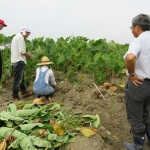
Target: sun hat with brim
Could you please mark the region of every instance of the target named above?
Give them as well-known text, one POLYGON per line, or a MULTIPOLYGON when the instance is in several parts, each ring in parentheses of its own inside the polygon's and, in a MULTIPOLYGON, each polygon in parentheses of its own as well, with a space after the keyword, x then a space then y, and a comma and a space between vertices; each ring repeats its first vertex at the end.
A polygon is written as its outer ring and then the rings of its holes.
POLYGON ((38 65, 44 65, 53 64, 53 62, 50 62, 49 58, 45 56, 43 58, 42 56, 41 63, 36 64, 38 65))
POLYGON ((4 21, 0 19, 0 24, 3 24, 4 27, 8 27, 7 26, 4 21))

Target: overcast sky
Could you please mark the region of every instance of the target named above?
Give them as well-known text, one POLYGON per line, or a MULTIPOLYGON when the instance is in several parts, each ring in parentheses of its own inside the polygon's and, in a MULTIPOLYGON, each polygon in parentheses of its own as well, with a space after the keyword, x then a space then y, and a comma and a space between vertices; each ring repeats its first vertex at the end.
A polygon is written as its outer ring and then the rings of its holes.
POLYGON ((0 0, 0 19, 4 20, 8 26, 2 30, 0 32, 7 36, 12 35, 18 33, 18 29, 23 26, 28 26, 31 30, 31 34, 29 38, 31 41, 31 39, 44 36, 45 37, 53 38, 55 40, 60 37, 77 36, 84 36, 90 39, 104 39, 104 38, 108 41, 113 40, 117 43, 123 44, 128 43, 134 38, 129 27, 131 26, 131 22, 133 17, 141 13, 144 13, 150 15, 150 0, 0 0))

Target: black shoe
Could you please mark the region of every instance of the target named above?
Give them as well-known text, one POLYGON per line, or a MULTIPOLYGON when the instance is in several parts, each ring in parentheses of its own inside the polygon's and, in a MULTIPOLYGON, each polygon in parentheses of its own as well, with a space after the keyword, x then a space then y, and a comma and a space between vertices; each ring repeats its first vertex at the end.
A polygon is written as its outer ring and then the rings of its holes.
POLYGON ((52 98, 54 94, 54 92, 45 96, 46 98, 47 99, 52 98))
POLYGON ((41 96, 42 95, 38 95, 37 98, 40 98, 41 96))
POLYGON ((135 144, 130 143, 126 142, 124 142, 124 146, 128 149, 126 150, 144 150, 145 137, 139 137, 135 136, 133 137, 134 141, 135 144))
POLYGON ((148 146, 150 147, 150 128, 149 128, 144 131, 146 131, 147 141, 148 146))

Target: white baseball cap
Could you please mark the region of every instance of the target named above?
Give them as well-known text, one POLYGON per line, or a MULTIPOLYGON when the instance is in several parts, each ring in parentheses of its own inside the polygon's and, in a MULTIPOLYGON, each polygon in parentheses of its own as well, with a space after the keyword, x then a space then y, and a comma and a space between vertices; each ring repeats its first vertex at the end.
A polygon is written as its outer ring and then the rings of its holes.
POLYGON ((31 30, 26 26, 24 26, 20 28, 19 31, 23 33, 24 36, 26 32, 31 32, 31 30))

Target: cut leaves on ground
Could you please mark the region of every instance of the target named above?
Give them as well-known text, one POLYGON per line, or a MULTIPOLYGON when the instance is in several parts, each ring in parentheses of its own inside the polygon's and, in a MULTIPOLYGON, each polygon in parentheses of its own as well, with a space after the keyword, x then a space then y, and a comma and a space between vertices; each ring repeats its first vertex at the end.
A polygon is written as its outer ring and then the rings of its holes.
POLYGON ((82 114, 75 114, 71 112, 71 107, 61 107, 61 105, 57 103, 52 103, 44 105, 31 104, 25 103, 26 104, 22 105, 22 109, 18 110, 19 104, 9 104, 6 110, 1 112, 0 115, 0 122, 2 122, 6 125, 0 128, 0 134, 1 132, 0 139, 2 141, 0 145, 2 147, 0 150, 5 150, 6 144, 6 143, 5 139, 9 137, 11 135, 14 137, 10 144, 8 145, 8 149, 15 148, 13 149, 25 150, 29 149, 34 150, 39 150, 47 148, 47 150, 52 150, 59 146, 64 147, 67 143, 74 142, 77 134, 81 134, 87 137, 93 136, 97 133, 90 129, 92 128, 86 128, 83 125, 88 123, 90 127, 98 127, 100 124, 100 120, 99 115, 86 115, 82 116, 82 114), (49 124, 53 119, 53 125, 49 124), (11 127, 10 125, 9 121, 11 121, 11 127), (81 130, 81 132, 78 131, 81 130))

